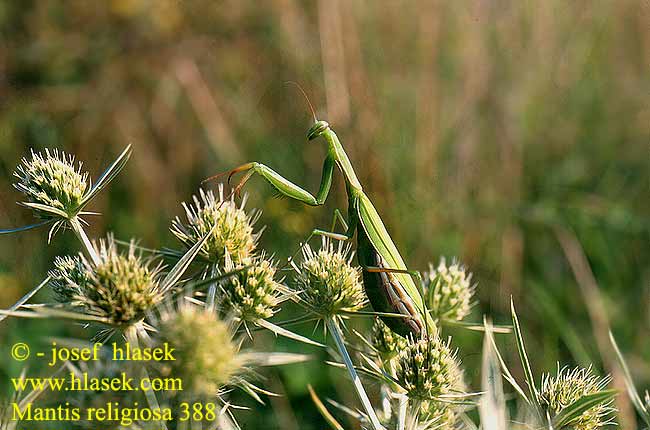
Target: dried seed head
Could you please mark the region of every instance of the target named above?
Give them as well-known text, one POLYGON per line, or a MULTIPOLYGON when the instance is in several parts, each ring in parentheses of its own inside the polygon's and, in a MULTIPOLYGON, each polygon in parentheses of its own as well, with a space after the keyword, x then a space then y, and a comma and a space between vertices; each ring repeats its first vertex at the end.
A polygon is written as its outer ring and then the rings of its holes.
POLYGON ((161 345, 168 343, 170 348, 175 348, 174 361, 166 362, 163 371, 165 375, 180 378, 183 382, 183 393, 190 393, 198 397, 213 396, 217 394, 221 388, 229 382, 234 375, 240 371, 243 363, 238 353, 238 348, 228 324, 218 318, 214 313, 194 305, 186 304, 179 306, 178 310, 163 312, 161 316, 159 330, 159 341, 161 345))
MULTIPOLYGON (((69 219, 73 217, 79 212, 80 205, 88 187, 88 173, 81 173, 81 162, 75 168, 74 157, 62 151, 45 149, 45 154, 32 152, 31 159, 24 158, 13 174, 20 180, 13 186, 27 197, 27 203, 35 203, 64 211, 69 219)), ((36 217, 44 219, 50 219, 55 216, 48 211, 31 207, 36 217)))
POLYGON ((89 281, 90 273, 79 256, 57 256, 54 261, 54 269, 49 271, 50 280, 49 284, 55 294, 55 299, 61 303, 69 303, 79 298, 82 294, 89 281))
POLYGON ((225 280, 222 284, 222 309, 227 312, 233 312, 236 317, 243 321, 255 322, 260 319, 267 319, 273 316, 281 300, 280 296, 285 288, 275 280, 277 270, 272 261, 260 256, 245 260, 240 264, 236 264, 227 262, 225 272, 231 272, 235 270, 243 270, 225 280))
POLYGON ((450 348, 449 341, 445 342, 437 335, 422 337, 418 339, 410 338, 406 347, 400 351, 395 368, 396 378, 399 384, 407 393, 410 398, 421 400, 430 400, 435 399, 442 395, 457 393, 462 385, 462 375, 454 353, 450 348))
POLYGON ((425 273, 423 277, 425 294, 427 305, 435 317, 440 319, 461 320, 469 314, 472 306, 471 300, 476 288, 471 283, 472 273, 468 274, 464 268, 457 263, 454 263, 448 266, 443 257, 436 269, 431 264, 429 271, 425 273))
POLYGON ((205 258, 222 266, 225 264, 226 254, 235 263, 240 263, 251 256, 255 250, 259 233, 254 233, 253 226, 258 217, 257 213, 247 214, 244 209, 246 196, 241 206, 237 206, 232 197, 230 200, 224 199, 222 184, 219 188, 219 198, 217 199, 212 191, 199 190, 199 196, 193 196, 194 205, 182 203, 186 213, 187 222, 183 223, 179 217, 172 221, 171 231, 183 244, 189 248, 198 242, 216 225, 214 232, 205 244, 200 253, 205 258))
POLYGON ((352 256, 349 246, 344 246, 340 241, 336 247, 327 239, 323 238, 321 249, 315 253, 307 243, 302 250, 303 260, 300 265, 292 264, 297 273, 294 280, 302 298, 317 314, 325 318, 330 318, 345 312, 352 312, 360 309, 364 306, 366 299, 360 277, 361 271, 350 264, 352 256))
MULTIPOLYGON (((566 367, 558 369, 556 377, 549 374, 544 375, 540 392, 540 401, 543 407, 554 417, 569 405, 586 395, 593 394, 604 389, 610 383, 611 377, 599 377, 592 374, 591 368, 582 368, 578 367, 571 369, 566 367)), ((581 430, 596 430, 608 424, 610 416, 614 409, 610 407, 611 401, 606 401, 589 409, 568 424, 572 429, 581 430)))
POLYGON ((137 254, 133 242, 126 253, 119 253, 113 239, 110 235, 107 240, 100 240, 99 246, 97 250, 100 260, 99 264, 94 265, 83 257, 82 259, 87 277, 85 284, 79 290, 78 296, 73 297, 71 304, 82 307, 90 314, 106 318, 108 322, 116 326, 133 323, 143 317, 144 313, 155 306, 162 298, 159 289, 157 278, 159 267, 151 268, 151 260, 143 258, 137 254))
POLYGON ((403 337, 395 333, 378 318, 376 318, 371 331, 371 343, 378 352, 382 361, 385 362, 389 361, 397 356, 400 351, 405 348, 407 344, 407 340, 403 337))

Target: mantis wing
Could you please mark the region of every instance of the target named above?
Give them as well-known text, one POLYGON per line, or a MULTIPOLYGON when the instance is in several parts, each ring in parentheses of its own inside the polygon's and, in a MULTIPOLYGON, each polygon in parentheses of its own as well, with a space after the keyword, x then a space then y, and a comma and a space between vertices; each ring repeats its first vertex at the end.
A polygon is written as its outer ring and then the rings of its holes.
MULTIPOLYGON (((357 205, 357 209, 359 220, 370 242, 375 249, 390 266, 389 268, 393 269, 408 270, 397 248, 391 238, 378 213, 372 204, 369 198, 364 194, 360 193, 357 205)), ((399 273, 394 274, 400 281, 406 292, 411 298, 421 312, 428 315, 424 310, 423 301, 418 288, 415 283, 411 275, 399 273)))

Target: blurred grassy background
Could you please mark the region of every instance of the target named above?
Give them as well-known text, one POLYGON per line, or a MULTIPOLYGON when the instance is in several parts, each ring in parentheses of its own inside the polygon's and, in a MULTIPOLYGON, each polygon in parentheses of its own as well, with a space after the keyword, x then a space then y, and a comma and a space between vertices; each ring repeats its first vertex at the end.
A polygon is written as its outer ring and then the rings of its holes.
MULTIPOLYGON (((475 274, 480 302, 473 318, 489 312, 498 321, 508 321, 509 296, 513 296, 524 324, 536 371, 553 371, 556 362, 595 363, 597 368, 612 371, 605 329, 611 323, 642 387, 650 386, 650 345, 647 341, 650 269, 648 175, 650 3, 632 0, 515 2, 501 1, 378 1, 370 9, 364 1, 246 1, 108 0, 103 2, 6 0, 0 3, 0 176, 0 220, 3 228, 31 223, 30 213, 13 205, 19 196, 11 187, 11 172, 30 148, 58 147, 75 154, 95 176, 129 142, 136 152, 123 174, 91 207, 104 215, 92 219, 90 231, 94 237, 112 229, 119 238, 139 237, 146 246, 175 245, 168 231, 170 218, 181 213, 179 202, 188 199, 204 177, 253 159, 262 161, 312 190, 317 187, 324 150, 321 144, 306 143, 305 133, 312 119, 301 95, 285 82, 292 79, 305 87, 321 118, 330 121, 342 140, 364 184, 412 268, 424 269, 442 255, 459 257, 475 274)), ((240 415, 244 424, 287 429, 322 428, 305 391, 310 381, 321 394, 351 400, 343 374, 315 363, 269 374, 268 389, 287 393, 287 398, 240 415)), ((263 209, 264 247, 284 259, 313 227, 328 225, 333 207, 345 207, 343 184, 338 177, 326 208, 307 208, 274 197, 258 178, 248 185, 252 206, 263 209)), ((66 231, 43 252, 45 230, 0 238, 0 306, 6 308, 42 279, 55 255, 78 250, 73 235, 66 231)), ((0 324, 0 355, 15 341, 76 332, 65 325, 11 320, 0 324)), ((476 387, 481 336, 453 331, 476 387)), ((17 365, 2 358, 0 381, 17 372, 17 365)), ((276 348, 303 349, 280 340, 276 348)), ((274 348, 272 338, 262 338, 265 348, 274 348)), ((510 338, 504 348, 512 354, 510 338)))

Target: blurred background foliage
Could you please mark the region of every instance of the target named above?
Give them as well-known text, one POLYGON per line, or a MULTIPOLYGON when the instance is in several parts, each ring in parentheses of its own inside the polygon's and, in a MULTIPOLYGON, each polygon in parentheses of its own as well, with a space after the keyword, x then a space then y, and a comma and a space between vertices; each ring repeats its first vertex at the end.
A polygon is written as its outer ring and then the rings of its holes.
MULTIPOLYGON (((298 81, 306 90, 320 117, 329 121, 340 136, 362 181, 412 268, 424 269, 441 256, 457 257, 475 273, 479 303, 472 316, 477 322, 485 312, 499 322, 508 322, 509 300, 513 296, 525 328, 535 371, 553 371, 557 363, 594 363, 598 369, 612 372, 612 357, 605 337, 608 324, 612 326, 642 388, 650 385, 650 344, 647 340, 650 272, 648 174, 650 3, 643 1, 415 1, 325 1, 107 0, 103 1, 7 0, 0 2, 0 176, 0 227, 30 224, 31 213, 13 205, 20 195, 11 187, 13 169, 31 148, 59 147, 75 155, 96 176, 128 142, 134 144, 134 156, 118 180, 89 208, 103 214, 92 218, 89 232, 96 237, 111 229, 120 238, 137 237, 146 247, 177 246, 168 230, 171 217, 181 214, 180 202, 189 199, 203 178, 250 160, 260 160, 313 191, 317 187, 325 148, 304 138, 312 119, 301 95, 285 81, 298 81)), ((315 362, 268 373, 265 387, 287 395, 239 415, 245 428, 323 428, 305 388, 309 381, 323 395, 354 403, 345 374, 322 365, 317 350, 315 362)), ((347 204, 340 177, 325 208, 308 208, 277 198, 259 178, 247 186, 253 207, 264 209, 260 224, 268 226, 261 243, 279 259, 288 256, 312 228, 329 225, 333 208, 347 204)), ((64 231, 45 250, 46 231, 40 230, 0 239, 0 306, 6 308, 43 278, 55 255, 79 250, 72 233, 64 231)), ((62 323, 7 320, 0 325, 0 381, 18 372, 18 365, 5 358, 13 341, 51 336, 84 335, 82 330, 62 323)), ((477 388, 481 335, 452 330, 470 379, 477 388)), ((256 338, 260 349, 304 350, 304 346, 266 336, 256 338)), ((512 338, 503 339, 504 348, 515 364, 512 338)), ((630 418, 629 406, 622 401, 623 419, 630 418)))

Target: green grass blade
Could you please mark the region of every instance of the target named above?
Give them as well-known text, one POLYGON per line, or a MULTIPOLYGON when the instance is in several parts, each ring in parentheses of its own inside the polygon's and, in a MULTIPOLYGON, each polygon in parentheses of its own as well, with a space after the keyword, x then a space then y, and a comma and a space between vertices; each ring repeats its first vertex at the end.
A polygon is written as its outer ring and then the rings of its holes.
MULTIPOLYGON (((28 301, 46 285, 47 285, 50 280, 50 278, 48 275, 41 283, 25 295, 7 310, 9 312, 17 311, 21 307, 28 301)), ((4 320, 8 315, 0 315, 0 321, 4 320)))
POLYGON ((494 352, 501 366, 504 377, 510 384, 527 403, 532 406, 532 401, 528 397, 525 392, 521 387, 516 381, 507 367, 496 345, 494 337, 487 338, 492 344, 494 352))
MULTIPOLYGON (((485 326, 479 323, 474 323, 455 320, 447 319, 441 319, 443 326, 449 326, 463 328, 472 331, 485 332, 485 326)), ((496 326, 492 325, 491 324, 490 329, 492 333, 507 334, 512 332, 512 326, 508 325, 500 325, 496 326)))
POLYGON ((303 336, 297 334, 263 319, 261 319, 256 322, 256 324, 278 335, 294 340, 304 343, 320 347, 326 348, 326 345, 323 344, 303 336))
POLYGON ((541 407, 539 403, 539 395, 535 383, 529 359, 528 358, 519 322, 515 309, 514 304, 511 297, 511 310, 514 330, 517 342, 517 346, 525 376, 527 385, 528 385, 531 399, 536 408, 540 411, 541 407))
POLYGON ((80 209, 85 206, 104 188, 116 177, 125 166, 132 152, 132 146, 128 145, 122 153, 118 157, 100 176, 97 181, 83 199, 80 204, 80 209))
POLYGON ((647 426, 650 427, 650 412, 639 395, 634 382, 632 375, 626 362, 611 331, 609 333, 610 340, 616 353, 618 361, 623 371, 626 385, 628 393, 637 411, 647 426))
POLYGON ((203 246, 213 233, 216 227, 216 223, 204 236, 201 240, 192 246, 174 266, 161 282, 161 289, 164 293, 172 288, 192 262, 203 246))
POLYGON ((334 430, 344 430, 343 426, 336 420, 323 403, 313 389, 311 385, 307 385, 312 400, 316 406, 318 410, 321 415, 334 430))
POLYGON ((500 369, 500 363, 495 351, 494 346, 492 326, 490 322, 485 322, 484 327, 485 333, 483 345, 482 370, 481 373, 483 393, 479 402, 479 410, 481 425, 484 430, 507 430, 507 414, 500 369))
POLYGON ((595 406, 612 401, 617 394, 617 390, 603 390, 598 392, 584 396, 574 402, 562 410, 553 420, 553 428, 561 429, 572 424, 584 413, 595 406))

